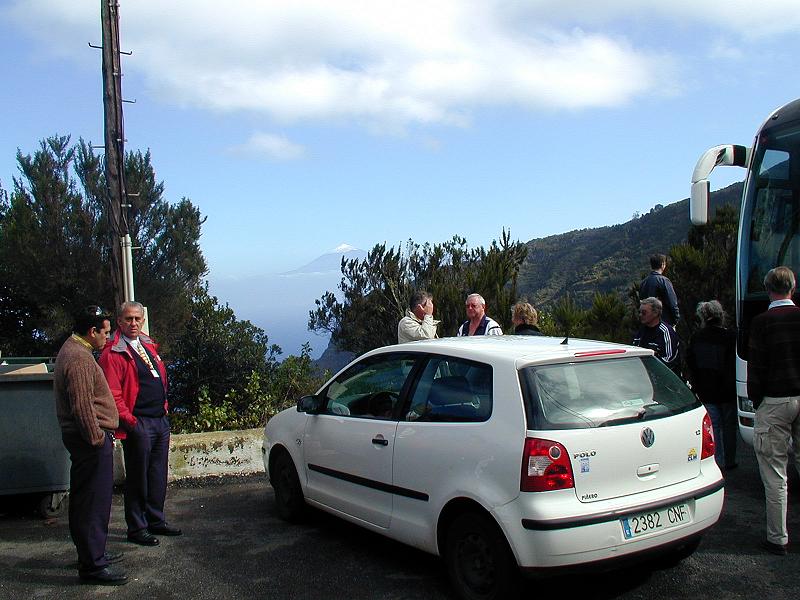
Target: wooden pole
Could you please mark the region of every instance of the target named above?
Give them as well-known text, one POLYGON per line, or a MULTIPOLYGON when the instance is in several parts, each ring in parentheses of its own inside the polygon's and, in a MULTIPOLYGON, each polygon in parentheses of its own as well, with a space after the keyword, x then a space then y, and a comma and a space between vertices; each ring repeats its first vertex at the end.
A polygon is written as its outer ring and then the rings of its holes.
POLYGON ((110 273, 115 306, 119 307, 126 298, 125 266, 123 256, 123 240, 129 235, 126 206, 128 201, 124 180, 124 140, 121 82, 122 77, 120 56, 118 3, 114 0, 101 0, 103 97, 104 116, 105 164, 105 176, 108 194, 108 213, 111 235, 110 273))

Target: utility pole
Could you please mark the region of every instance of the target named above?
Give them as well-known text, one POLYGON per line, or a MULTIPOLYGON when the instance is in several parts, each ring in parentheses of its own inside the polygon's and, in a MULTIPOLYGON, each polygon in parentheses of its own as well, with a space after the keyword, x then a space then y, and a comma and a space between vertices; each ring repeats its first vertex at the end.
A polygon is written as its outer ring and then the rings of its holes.
POLYGON ((113 235, 119 236, 119 243, 112 239, 110 262, 112 288, 115 306, 120 306, 123 301, 134 301, 134 296, 131 241, 128 225, 127 210, 129 203, 124 178, 124 145, 125 139, 121 87, 122 72, 120 55, 118 2, 114 0, 101 0, 103 97, 104 112, 105 176, 108 195, 110 229, 113 235))

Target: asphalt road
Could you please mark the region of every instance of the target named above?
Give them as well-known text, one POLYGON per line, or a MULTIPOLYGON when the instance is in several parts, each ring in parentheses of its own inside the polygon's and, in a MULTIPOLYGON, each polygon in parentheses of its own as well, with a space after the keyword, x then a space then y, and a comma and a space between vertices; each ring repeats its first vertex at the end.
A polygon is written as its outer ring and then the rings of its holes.
MULTIPOLYGON (((126 543, 121 495, 114 496, 109 549, 125 552, 124 566, 132 580, 118 589, 78 584, 74 550, 69 537, 66 517, 45 521, 34 516, 24 501, 0 497, 0 599, 59 598, 59 599, 112 597, 116 600, 150 598, 256 598, 304 600, 359 599, 452 599, 441 561, 321 513, 313 512, 306 525, 289 525, 276 518, 271 490, 262 476, 215 479, 171 485, 167 501, 170 522, 185 529, 183 537, 162 539, 160 547, 145 548, 126 543)), ((799 597, 797 576, 800 571, 800 541, 783 557, 774 557, 757 547, 763 536, 763 493, 751 449, 741 455, 740 467, 728 474, 726 506, 721 521, 711 530, 694 556, 675 567, 644 566, 602 574, 526 582, 522 598, 554 597, 605 599, 742 599, 795 600, 799 597)), ((790 538, 800 540, 800 494, 790 496, 790 538)))

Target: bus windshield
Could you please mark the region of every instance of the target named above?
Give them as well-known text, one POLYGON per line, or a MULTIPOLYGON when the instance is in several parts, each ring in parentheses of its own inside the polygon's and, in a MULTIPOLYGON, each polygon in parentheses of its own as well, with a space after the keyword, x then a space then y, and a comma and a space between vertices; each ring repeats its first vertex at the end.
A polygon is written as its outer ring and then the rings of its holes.
POLYGON ((739 264, 739 303, 737 307, 737 318, 739 329, 739 355, 746 360, 747 334, 752 317, 767 309, 768 299, 762 283, 766 273, 775 266, 786 265, 796 272, 800 271, 800 121, 792 121, 780 126, 764 128, 756 141, 752 166, 748 175, 742 210, 739 264))

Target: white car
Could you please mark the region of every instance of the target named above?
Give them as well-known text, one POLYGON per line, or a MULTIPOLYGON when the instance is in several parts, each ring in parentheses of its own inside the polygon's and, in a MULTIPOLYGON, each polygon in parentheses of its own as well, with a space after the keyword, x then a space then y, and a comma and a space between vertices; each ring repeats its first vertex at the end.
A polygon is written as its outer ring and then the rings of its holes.
POLYGON ((614 566, 616 559, 639 559, 662 553, 679 560, 695 551, 701 536, 720 516, 724 498, 723 477, 715 462, 712 428, 707 412, 683 382, 646 349, 600 342, 531 336, 488 336, 438 339, 381 348, 363 355, 338 373, 320 391, 270 419, 265 428, 264 461, 280 516, 290 521, 300 517, 306 505, 317 507, 371 530, 444 558, 453 587, 465 599, 505 598, 515 584, 517 571, 534 572, 589 566, 614 566))

